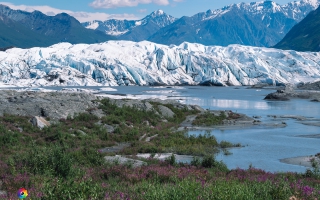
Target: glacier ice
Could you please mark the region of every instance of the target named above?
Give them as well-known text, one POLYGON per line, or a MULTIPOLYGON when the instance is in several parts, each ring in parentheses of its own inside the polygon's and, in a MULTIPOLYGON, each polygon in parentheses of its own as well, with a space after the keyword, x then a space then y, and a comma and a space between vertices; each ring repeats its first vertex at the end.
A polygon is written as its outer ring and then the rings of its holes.
POLYGON ((231 85, 251 85, 259 83, 277 84, 306 82, 320 80, 320 52, 304 52, 288 51, 270 48, 235 45, 230 45, 226 47, 216 46, 206 46, 199 44, 185 42, 178 46, 173 45, 167 46, 145 41, 140 42, 122 41, 109 41, 104 43, 92 44, 77 44, 61 43, 45 48, 38 48, 24 49, 14 48, 0 53, 0 78, 1 84, 21 86, 107 86, 130 85, 190 85, 205 84, 226 86, 231 85))

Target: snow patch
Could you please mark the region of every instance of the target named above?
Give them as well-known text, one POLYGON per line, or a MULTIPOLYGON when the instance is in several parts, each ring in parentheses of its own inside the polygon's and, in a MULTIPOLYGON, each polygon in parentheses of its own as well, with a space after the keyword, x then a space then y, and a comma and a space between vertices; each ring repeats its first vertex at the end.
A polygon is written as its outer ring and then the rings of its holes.
POLYGON ((94 22, 85 27, 88 29, 93 29, 94 30, 98 28, 99 27, 99 23, 98 22, 94 22))

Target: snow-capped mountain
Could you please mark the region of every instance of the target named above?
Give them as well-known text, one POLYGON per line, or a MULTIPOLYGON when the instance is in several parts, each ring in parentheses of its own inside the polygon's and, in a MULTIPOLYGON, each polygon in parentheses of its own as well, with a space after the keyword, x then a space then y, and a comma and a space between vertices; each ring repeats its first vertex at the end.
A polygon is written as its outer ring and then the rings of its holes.
POLYGON ((54 16, 48 16, 39 11, 28 12, 19 10, 15 10, 0 4, 0 47, 14 46, 23 48, 27 48, 37 46, 49 46, 59 42, 82 43, 91 43, 104 42, 114 38, 99 31, 91 30, 85 28, 73 17, 65 13, 61 13, 54 16))
POLYGON ((119 39, 129 40, 136 41, 140 41, 145 40, 161 28, 162 28, 174 22, 177 19, 169 15, 168 15, 161 10, 158 10, 151 13, 151 14, 140 20, 117 20, 113 19, 104 21, 100 21, 96 20, 96 21, 82 23, 83 26, 90 29, 99 30, 104 32, 110 35, 119 36, 119 39))
POLYGON ((232 45, 227 47, 215 46, 206 46, 199 44, 183 43, 178 46, 167 46, 145 41, 141 42, 121 41, 110 41, 103 43, 90 45, 86 44, 73 45, 69 43, 60 43, 47 48, 37 48, 25 49, 13 48, 0 53, 0 82, 20 86, 79 85, 115 86, 120 85, 168 85, 185 84, 194 85, 198 84, 215 85, 251 85, 259 83, 277 84, 286 83, 294 83, 320 80, 320 52, 305 52, 287 51, 269 48, 232 45))
POLYGON ((257 2, 232 4, 221 9, 213 10, 209 10, 190 17, 183 17, 177 20, 173 23, 161 29, 148 39, 150 41, 167 45, 174 44, 178 45, 185 41, 194 43, 200 43, 206 45, 219 45, 226 46, 230 44, 238 44, 254 46, 272 46, 279 42, 293 26, 299 22, 311 11, 316 9, 320 4, 320 0, 299 0, 284 5, 280 5, 271 1, 263 1, 257 2))
POLYGON ((301 51, 319 51, 320 49, 320 7, 319 7, 314 11, 310 12, 305 18, 291 29, 288 33, 278 44, 274 46, 275 48, 284 49, 289 49, 301 51))

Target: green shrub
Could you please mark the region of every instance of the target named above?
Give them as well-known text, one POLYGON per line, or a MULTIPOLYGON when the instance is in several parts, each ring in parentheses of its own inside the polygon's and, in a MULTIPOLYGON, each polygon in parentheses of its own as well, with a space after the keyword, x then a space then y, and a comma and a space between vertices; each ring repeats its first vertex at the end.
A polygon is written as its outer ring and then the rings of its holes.
POLYGON ((176 158, 174 154, 172 154, 172 155, 165 159, 165 161, 169 163, 170 165, 174 166, 178 163, 176 163, 176 158))
POLYGON ((13 157, 16 164, 21 165, 26 169, 34 174, 45 174, 57 176, 66 177, 70 174, 72 165, 73 163, 73 159, 71 155, 65 150, 66 149, 56 145, 49 147, 41 147, 33 145, 28 152, 21 155, 16 155, 13 157))
POLYGON ((194 156, 190 164, 194 166, 197 166, 198 167, 202 165, 202 162, 200 158, 196 156, 194 156))
POLYGON ((229 171, 226 165, 221 161, 220 162, 216 161, 215 157, 212 155, 208 155, 206 156, 202 159, 201 166, 207 168, 214 168, 220 171, 225 172, 229 171))
POLYGON ((223 120, 225 120, 227 118, 224 112, 221 112, 219 116, 217 116, 213 113, 209 112, 211 111, 206 111, 205 113, 198 115, 194 121, 191 123, 194 125, 202 125, 209 126, 222 124, 223 120))

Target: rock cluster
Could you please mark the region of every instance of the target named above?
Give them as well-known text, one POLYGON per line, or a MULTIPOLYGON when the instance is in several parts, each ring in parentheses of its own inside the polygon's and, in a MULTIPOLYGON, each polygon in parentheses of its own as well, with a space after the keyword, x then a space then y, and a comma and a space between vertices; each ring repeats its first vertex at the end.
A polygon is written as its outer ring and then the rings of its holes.
POLYGON ((284 89, 280 89, 273 93, 268 94, 265 98, 267 100, 277 100, 284 101, 289 100, 293 98, 304 99, 309 99, 316 102, 320 102, 320 95, 319 91, 320 87, 320 82, 314 82, 316 83, 305 84, 301 84, 297 86, 297 89, 294 88, 293 85, 286 85, 284 89))
POLYGON ((38 92, 30 91, 20 92, 12 90, 0 90, 0 116, 3 116, 3 114, 10 114, 24 116, 37 116, 57 120, 61 118, 67 118, 68 116, 72 116, 76 113, 85 112, 87 109, 98 106, 98 102, 93 102, 96 98, 94 95, 85 93, 77 93, 55 92, 38 92))
MULTIPOLYGON (((62 118, 72 117, 76 114, 86 112, 96 115, 100 118, 106 114, 99 108, 101 97, 85 92, 67 92, 63 91, 49 92, 23 91, 7 90, 0 90, 0 116, 7 114, 32 117, 31 123, 40 128, 50 125, 50 121, 57 121, 62 118)), ((185 105, 173 100, 166 100, 152 99, 144 100, 122 99, 110 99, 110 102, 120 107, 126 106, 130 107, 134 107, 140 110, 153 111, 162 116, 164 122, 168 118, 174 117, 175 113, 169 108, 165 106, 167 103, 178 109, 183 109, 203 111, 201 107, 194 105, 185 105)), ((115 128, 105 123, 103 126, 109 132, 113 132, 115 128)))

